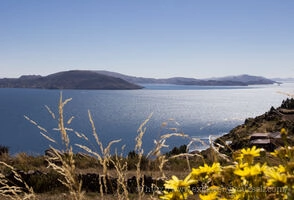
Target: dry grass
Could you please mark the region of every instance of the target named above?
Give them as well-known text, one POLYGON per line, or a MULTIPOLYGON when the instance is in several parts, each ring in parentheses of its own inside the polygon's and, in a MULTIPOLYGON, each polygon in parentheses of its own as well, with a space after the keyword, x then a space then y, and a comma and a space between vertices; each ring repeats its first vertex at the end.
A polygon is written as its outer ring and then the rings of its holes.
POLYGON ((138 157, 138 161, 136 165, 136 178, 138 195, 138 199, 140 200, 144 197, 144 193, 143 188, 144 182, 143 175, 141 171, 141 162, 143 155, 144 151, 142 148, 143 141, 142 140, 143 137, 146 132, 146 128, 145 126, 148 122, 152 116, 152 114, 139 126, 138 131, 138 136, 136 137, 136 141, 135 152, 137 153, 138 157), (140 184, 140 179, 143 182, 141 183, 140 184))
MULTIPOLYGON (((52 147, 51 148, 53 152, 54 153, 52 157, 48 157, 47 162, 48 160, 48 167, 51 168, 63 177, 63 179, 59 179, 59 180, 64 186, 68 188, 71 199, 76 200, 80 200, 84 199, 84 194, 81 189, 82 183, 78 181, 77 175, 75 169, 75 161, 73 157, 74 154, 70 145, 70 140, 67 132, 67 128, 65 127, 63 110, 64 112, 64 106, 72 99, 67 99, 63 101, 62 97, 62 93, 60 96, 59 104, 59 108, 58 129, 61 135, 62 141, 64 142, 65 148, 65 152, 64 154, 60 154, 60 152, 56 149, 52 147)), ((48 111, 52 114, 53 119, 55 116, 48 107, 48 111)), ((72 118, 71 117, 69 121, 68 119, 68 124, 70 124, 72 118)))
MULTIPOLYGON (((36 197, 37 199, 44 200, 71 200, 71 198, 66 194, 68 193, 43 193, 41 194, 37 194, 36 197)), ((86 193, 85 195, 85 199, 90 200, 101 200, 101 196, 99 194, 95 193, 86 193)), ((103 196, 103 200, 123 199, 125 198, 121 198, 119 195, 115 194, 115 195, 110 194, 106 194, 103 196)), ((138 195, 136 194, 129 194, 128 199, 131 200, 136 200, 138 199, 138 195)), ((154 198, 154 196, 150 195, 145 195, 144 199, 148 200, 152 200, 157 199, 159 198, 154 198)), ((2 199, 5 200, 7 199, 2 199)), ((7 200, 9 200, 8 198, 7 200)))
POLYGON ((84 199, 84 194, 81 189, 82 183, 78 181, 77 175, 75 169, 75 162, 73 158, 73 153, 71 147, 68 151, 67 154, 62 155, 58 154, 60 153, 53 148, 52 149, 56 155, 55 157, 50 157, 47 159, 48 163, 48 167, 51 168, 63 177, 63 179, 59 179, 59 180, 64 186, 68 188, 71 199, 76 200, 80 200, 84 199), (61 165, 56 163, 59 162, 61 163, 61 165))
POLYGON ((88 112, 89 120, 91 124, 92 128, 92 132, 96 142, 100 150, 100 154, 97 152, 84 145, 76 144, 75 145, 86 151, 88 153, 96 157, 101 165, 103 169, 102 176, 103 174, 103 180, 99 179, 100 190, 101 198, 103 198, 105 192, 106 194, 108 190, 108 189, 106 184, 102 184, 104 183, 108 182, 107 181, 106 177, 108 176, 108 166, 111 161, 111 155, 110 150, 112 145, 116 143, 120 142, 120 140, 116 140, 109 142, 109 144, 104 148, 102 143, 100 140, 96 131, 95 125, 91 114, 89 110, 88 112))
POLYGON ((34 192, 32 188, 28 186, 26 182, 23 181, 21 176, 20 175, 14 168, 14 167, 4 162, 0 161, 1 170, 0 173, 0 195, 1 199, 23 200, 36 199, 35 193, 34 192), (23 187, 19 186, 6 178, 6 176, 2 173, 7 170, 12 174, 12 175, 15 181, 20 183, 24 186, 23 187))

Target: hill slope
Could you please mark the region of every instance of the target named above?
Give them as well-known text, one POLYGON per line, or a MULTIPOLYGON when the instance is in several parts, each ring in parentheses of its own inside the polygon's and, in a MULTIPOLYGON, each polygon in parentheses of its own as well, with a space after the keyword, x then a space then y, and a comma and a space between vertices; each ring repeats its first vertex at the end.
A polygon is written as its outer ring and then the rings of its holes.
POLYGON ((7 79, 9 78, 0 79, 0 88, 28 88, 51 89, 141 89, 142 87, 132 83, 127 82, 127 81, 122 79, 101 74, 90 71, 74 70, 70 71, 60 72, 43 77, 41 76, 22 76, 17 79, 7 79))
MULTIPOLYGON (((245 120, 244 124, 238 126, 233 129, 227 134, 217 139, 216 142, 226 146, 224 142, 231 141, 231 144, 225 148, 225 151, 230 152, 233 150, 237 150, 243 148, 250 147, 250 138, 251 134, 258 133, 279 133, 283 127, 285 129, 288 131, 288 144, 294 145, 294 99, 288 99, 283 101, 280 107, 276 108, 272 107, 269 111, 261 115, 254 118, 249 118, 245 120)), ((275 144, 275 148, 283 146, 282 142, 277 140, 275 144)))

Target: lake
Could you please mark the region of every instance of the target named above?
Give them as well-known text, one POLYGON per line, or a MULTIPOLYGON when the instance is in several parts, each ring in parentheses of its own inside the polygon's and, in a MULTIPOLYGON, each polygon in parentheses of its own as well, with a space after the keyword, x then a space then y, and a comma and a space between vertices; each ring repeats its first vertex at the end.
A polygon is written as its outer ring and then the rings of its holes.
MULTIPOLYGON (((105 146, 112 140, 121 139, 120 143, 116 144, 113 148, 121 152, 120 147, 126 144, 125 153, 134 149, 138 126, 148 118, 152 112, 152 117, 146 125, 146 132, 143 138, 143 147, 146 153, 154 147, 154 140, 167 133, 171 133, 175 131, 187 134, 192 138, 200 138, 206 140, 209 135, 219 136, 228 132, 238 125, 243 123, 246 118, 254 117, 268 111, 272 106, 278 107, 287 96, 277 92, 293 93, 293 82, 279 85, 265 85, 242 87, 218 87, 196 86, 154 85, 145 85, 145 89, 141 90, 62 90, 63 99, 72 98, 72 100, 65 105, 64 110, 66 121, 74 115, 73 121, 65 126, 87 136, 89 140, 87 141, 76 136, 73 131, 69 131, 71 142, 76 152, 81 150, 73 144, 84 144, 95 150, 99 149, 93 137, 91 125, 88 116, 88 110, 91 112, 99 138, 105 146)), ((59 119, 53 119, 46 107, 47 105, 58 118, 58 104, 61 90, 18 89, 2 88, 0 92, 0 145, 8 146, 11 154, 25 152, 33 155, 42 154, 51 145, 60 149, 65 149, 61 141, 59 132, 55 130, 59 119), (24 115, 35 121, 48 131, 48 136, 56 140, 57 144, 52 143, 42 136, 39 129, 34 125, 25 119, 24 115)), ((170 138, 166 143, 170 145, 166 150, 190 142, 181 138, 170 138)), ((192 148, 203 148, 195 144, 192 148)))

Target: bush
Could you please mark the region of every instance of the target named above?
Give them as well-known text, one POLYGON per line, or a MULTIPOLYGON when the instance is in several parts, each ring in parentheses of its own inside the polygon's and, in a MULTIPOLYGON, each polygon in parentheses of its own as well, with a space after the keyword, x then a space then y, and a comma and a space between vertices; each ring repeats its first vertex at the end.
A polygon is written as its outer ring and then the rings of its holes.
POLYGON ((29 186, 33 188, 34 192, 38 193, 42 193, 50 191, 58 190, 59 191, 65 191, 68 189, 58 180, 64 178, 52 170, 51 172, 47 173, 37 173, 29 175, 26 181, 29 186))
POLYGON ((283 100, 281 107, 281 108, 290 109, 294 109, 294 100, 292 97, 291 99, 287 98, 286 100, 283 100))
POLYGON ((0 156, 4 154, 8 154, 9 152, 9 148, 6 146, 0 145, 0 156))
POLYGON ((174 147, 170 152, 166 153, 166 156, 169 157, 174 155, 178 155, 182 153, 187 153, 187 145, 182 145, 179 147, 174 147))

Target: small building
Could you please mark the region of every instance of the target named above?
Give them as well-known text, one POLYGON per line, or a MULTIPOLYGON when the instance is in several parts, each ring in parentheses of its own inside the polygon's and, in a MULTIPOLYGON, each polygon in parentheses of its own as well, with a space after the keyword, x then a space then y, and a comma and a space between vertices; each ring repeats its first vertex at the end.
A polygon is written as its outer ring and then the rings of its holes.
POLYGON ((263 148, 268 151, 274 151, 275 147, 276 149, 275 140, 281 137, 279 132, 274 132, 276 133, 255 133, 251 134, 249 142, 250 142, 250 146, 255 146, 259 148, 263 148))

